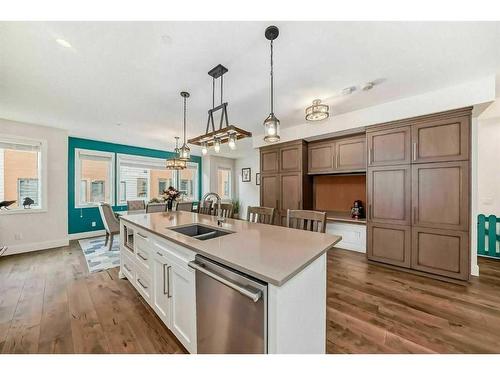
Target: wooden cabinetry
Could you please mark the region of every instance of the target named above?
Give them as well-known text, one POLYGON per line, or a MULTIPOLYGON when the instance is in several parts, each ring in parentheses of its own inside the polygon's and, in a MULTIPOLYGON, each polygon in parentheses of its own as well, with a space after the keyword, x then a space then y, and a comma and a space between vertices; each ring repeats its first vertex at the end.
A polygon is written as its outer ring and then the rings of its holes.
POLYGON ((366 140, 364 135, 360 136, 359 135, 350 137, 312 143, 308 144, 308 174, 324 174, 354 172, 361 172, 366 170, 366 140))
POLYGON ((286 209, 308 209, 312 208, 311 179, 306 175, 307 161, 307 144, 303 141, 296 141, 276 145, 268 146, 261 148, 261 174, 260 197, 260 206, 277 208, 276 220, 275 224, 283 224, 286 214, 286 209))
POLYGON ((470 185, 469 176, 470 108, 400 121, 389 124, 379 125, 367 130, 368 159, 367 186, 368 215, 367 256, 369 260, 409 269, 422 274, 464 280, 468 279, 470 272, 469 225, 469 205, 470 185))

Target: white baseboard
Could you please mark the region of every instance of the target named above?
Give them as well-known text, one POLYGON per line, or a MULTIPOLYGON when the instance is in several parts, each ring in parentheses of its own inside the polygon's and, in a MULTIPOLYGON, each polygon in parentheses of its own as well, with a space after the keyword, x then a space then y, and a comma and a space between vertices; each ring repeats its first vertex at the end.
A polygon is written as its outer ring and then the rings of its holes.
POLYGON ((84 232, 69 234, 68 236, 69 240, 76 240, 93 237, 104 236, 106 233, 104 229, 102 230, 98 230, 94 231, 84 232))
POLYGON ((22 244, 9 246, 3 256, 23 253, 36 251, 49 249, 58 247, 67 246, 70 244, 68 238, 63 238, 63 239, 41 242, 22 244))

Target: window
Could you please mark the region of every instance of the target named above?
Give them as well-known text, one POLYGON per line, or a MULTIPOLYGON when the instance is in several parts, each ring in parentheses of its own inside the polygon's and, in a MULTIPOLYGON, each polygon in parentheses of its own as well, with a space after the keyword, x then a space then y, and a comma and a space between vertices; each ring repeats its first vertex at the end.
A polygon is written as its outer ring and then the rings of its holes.
POLYGON ((79 182, 75 184, 75 202, 77 207, 93 206, 100 202, 105 202, 113 205, 114 189, 114 176, 113 172, 114 162, 114 153, 77 149, 75 151, 75 180, 79 182))
POLYGON ((0 136, 0 201, 14 201, 8 207, 10 211, 23 210, 25 199, 27 204, 25 208, 40 209, 45 205, 43 191, 42 156, 42 150, 46 149, 45 143, 41 141, 24 139, 10 136, 6 137, 0 136))
POLYGON ((166 169, 164 159, 137 156, 121 154, 118 157, 118 170, 120 182, 119 193, 119 200, 118 204, 126 204, 127 200, 132 200, 143 199, 148 201, 159 196, 170 186, 174 186, 175 172, 166 169))
POLYGON ((137 178, 136 184, 137 188, 137 197, 140 198, 147 198, 148 188, 148 180, 145 178, 137 178))
POLYGON ((232 173, 231 169, 227 168, 218 168, 217 173, 218 191, 217 191, 220 196, 222 200, 232 200, 232 173))
POLYGON ((182 194, 182 199, 187 200, 198 200, 198 164, 189 162, 188 161, 186 169, 178 171, 178 179, 179 183, 177 188, 182 194))

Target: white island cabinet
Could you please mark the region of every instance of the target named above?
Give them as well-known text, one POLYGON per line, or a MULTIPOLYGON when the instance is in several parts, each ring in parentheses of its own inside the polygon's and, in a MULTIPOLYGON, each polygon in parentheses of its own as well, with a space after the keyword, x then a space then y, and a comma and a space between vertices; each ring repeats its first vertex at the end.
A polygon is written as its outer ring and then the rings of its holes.
POLYGON ((172 231, 167 228, 194 222, 212 226, 214 218, 209 216, 183 213, 127 215, 121 219, 121 255, 120 278, 127 278, 167 327, 190 353, 197 353, 197 320, 196 271, 188 264, 200 255, 257 279, 267 287, 266 302, 266 353, 324 353, 326 342, 326 250, 340 240, 340 237, 323 234, 315 234, 284 228, 275 228, 280 233, 274 234, 274 227, 261 224, 243 224, 231 219, 224 224, 226 230, 231 231, 231 235, 204 241, 196 240, 172 231), (276 259, 276 246, 272 246, 275 238, 283 247, 283 260, 276 259), (308 246, 317 246, 320 251, 307 253, 308 246), (300 240, 304 240, 305 251, 295 244, 300 240), (248 238, 244 243, 237 237, 244 233, 248 238), (289 245, 286 238, 290 239, 289 245))

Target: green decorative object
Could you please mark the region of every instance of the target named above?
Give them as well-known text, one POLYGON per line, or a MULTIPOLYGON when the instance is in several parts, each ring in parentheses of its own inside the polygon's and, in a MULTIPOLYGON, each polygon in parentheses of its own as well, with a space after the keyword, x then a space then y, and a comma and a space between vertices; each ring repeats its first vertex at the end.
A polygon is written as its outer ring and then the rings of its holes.
POLYGON ((498 218, 494 215, 490 215, 487 217, 482 214, 478 215, 477 240, 477 250, 479 256, 491 257, 500 259, 500 252, 497 252, 497 244, 500 240, 500 235, 497 231, 497 223, 500 222, 500 218, 498 218))

